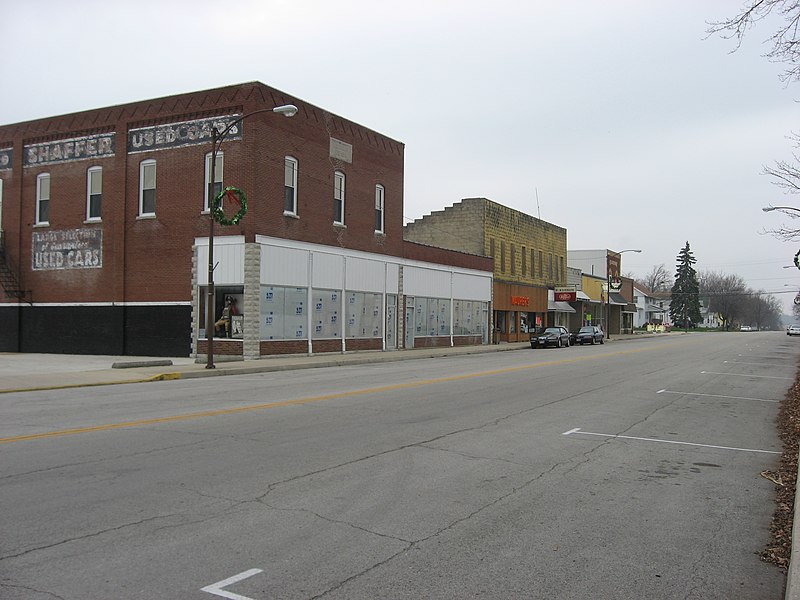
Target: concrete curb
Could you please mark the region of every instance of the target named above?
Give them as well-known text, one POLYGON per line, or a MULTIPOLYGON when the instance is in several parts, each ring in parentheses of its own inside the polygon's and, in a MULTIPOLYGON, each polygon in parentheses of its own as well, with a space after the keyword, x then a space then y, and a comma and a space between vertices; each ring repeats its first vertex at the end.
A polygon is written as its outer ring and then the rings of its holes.
MULTIPOLYGON (((800 487, 796 483, 792 535, 792 546, 789 565, 787 572, 787 576, 785 600, 800 600, 800 556, 795 556, 795 549, 800 542, 800 524, 799 520, 800 514, 800 487)), ((795 482, 800 482, 800 461, 798 464, 798 477, 795 482)))

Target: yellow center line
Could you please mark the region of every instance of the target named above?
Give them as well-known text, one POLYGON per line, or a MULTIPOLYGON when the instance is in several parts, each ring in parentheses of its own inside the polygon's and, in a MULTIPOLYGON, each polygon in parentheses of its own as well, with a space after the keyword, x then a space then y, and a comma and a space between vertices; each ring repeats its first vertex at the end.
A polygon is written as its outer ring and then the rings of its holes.
MULTIPOLYGON (((67 436, 118 429, 190 420, 291 406, 302 405, 349 397, 368 395, 437 384, 522 371, 547 366, 556 366, 655 350, 651 347, 607 353, 599 356, 587 356, 498 369, 392 385, 340 392, 291 400, 272 402, 225 409, 219 409, 176 415, 93 426, 58 430, 47 432, 0 438, 0 444, 6 444, 34 440, 67 436)), ((658 345, 659 350, 664 345, 658 345)))

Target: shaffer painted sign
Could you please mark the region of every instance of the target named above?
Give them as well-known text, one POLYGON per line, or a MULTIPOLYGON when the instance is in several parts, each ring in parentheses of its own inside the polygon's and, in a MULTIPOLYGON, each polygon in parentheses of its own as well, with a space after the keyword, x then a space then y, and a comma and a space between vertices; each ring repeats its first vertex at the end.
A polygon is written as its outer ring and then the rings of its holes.
POLYGON ((79 137, 49 142, 25 145, 23 155, 23 167, 27 167, 80 160, 113 157, 115 152, 115 144, 116 134, 112 132, 79 137))
POLYGON ((60 270, 102 268, 102 230, 90 228, 55 231, 34 231, 32 239, 32 270, 60 270))
MULTIPOLYGON (((212 129, 216 128, 220 134, 232 123, 241 116, 236 114, 224 116, 158 125, 128 130, 128 154, 132 153, 181 147, 204 143, 210 143, 212 139, 212 129)), ((226 136, 225 140, 233 140, 242 139, 243 130, 241 122, 231 127, 226 136)))

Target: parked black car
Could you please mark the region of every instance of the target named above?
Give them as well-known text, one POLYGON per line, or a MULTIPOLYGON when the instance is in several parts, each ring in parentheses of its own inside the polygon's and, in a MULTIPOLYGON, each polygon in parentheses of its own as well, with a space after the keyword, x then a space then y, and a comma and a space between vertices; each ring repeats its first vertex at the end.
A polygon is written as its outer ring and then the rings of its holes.
POLYGON ((580 329, 575 336, 575 343, 582 345, 589 343, 593 345, 597 343, 604 344, 604 333, 598 326, 585 326, 580 328, 580 329))
POLYGON ((559 347, 569 347, 570 343, 570 334, 566 328, 559 326, 546 328, 541 332, 532 334, 530 340, 532 349, 550 346, 559 347))

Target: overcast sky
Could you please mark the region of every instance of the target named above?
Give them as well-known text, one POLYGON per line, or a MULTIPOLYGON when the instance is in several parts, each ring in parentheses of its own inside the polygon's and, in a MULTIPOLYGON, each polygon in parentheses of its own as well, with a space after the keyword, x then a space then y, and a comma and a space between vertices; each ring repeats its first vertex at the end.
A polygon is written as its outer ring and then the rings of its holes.
POLYGON ((791 158, 790 131, 800 131, 800 83, 787 87, 777 79, 782 69, 763 58, 769 47, 762 42, 776 29, 774 19, 750 31, 741 49, 733 53, 734 41, 706 37, 707 22, 735 15, 739 0, 585 1, 481 1, 281 0, 243 1, 172 0, 102 1, 1 0, 0 34, 7 52, 0 64, 0 122, 5 124, 257 80, 405 143, 405 215, 407 222, 470 197, 482 196, 568 229, 568 249, 642 249, 642 254, 624 253, 622 271, 642 276, 661 263, 673 274, 678 253, 688 240, 697 261, 695 268, 740 275, 752 288, 774 293, 789 310, 800 283, 800 270, 788 268, 798 247, 762 232, 792 221, 787 215, 761 212, 766 205, 800 205, 800 198, 784 195, 762 172, 763 166, 791 158))

